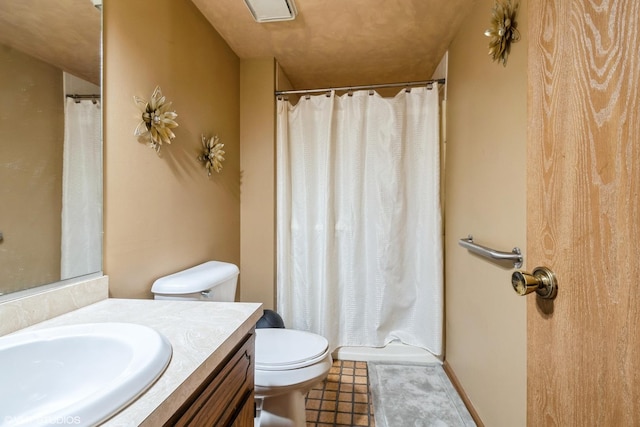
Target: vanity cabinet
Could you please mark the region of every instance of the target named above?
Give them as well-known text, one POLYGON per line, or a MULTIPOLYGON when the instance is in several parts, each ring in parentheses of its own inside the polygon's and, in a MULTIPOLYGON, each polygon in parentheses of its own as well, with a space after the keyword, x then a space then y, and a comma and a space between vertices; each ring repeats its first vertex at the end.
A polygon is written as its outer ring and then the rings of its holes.
POLYGON ((255 410, 254 403, 255 336, 255 331, 251 330, 249 334, 244 337, 231 353, 208 377, 205 381, 164 426, 192 426, 196 427, 213 426, 253 427, 255 410))

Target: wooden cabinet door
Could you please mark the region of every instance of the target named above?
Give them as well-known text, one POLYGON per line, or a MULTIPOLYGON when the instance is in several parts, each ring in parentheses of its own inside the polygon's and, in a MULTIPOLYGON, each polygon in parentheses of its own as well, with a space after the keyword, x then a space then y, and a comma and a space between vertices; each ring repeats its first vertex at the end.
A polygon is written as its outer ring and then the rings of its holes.
POLYGON ((640 163, 640 2, 636 0, 528 0, 528 9, 529 35, 529 55, 528 100, 529 110, 527 206, 527 266, 549 266, 556 274, 560 288, 554 302, 540 300, 533 294, 528 297, 527 425, 532 426, 630 426, 640 424, 640 163))
POLYGON ((254 403, 255 399, 253 394, 251 394, 246 401, 243 406, 240 412, 237 416, 231 427, 254 427, 255 409, 254 403))
POLYGON ((184 406, 167 424, 173 426, 193 426, 197 427, 208 426, 227 426, 248 427, 253 426, 254 402, 255 345, 255 334, 251 333, 212 374, 209 378, 184 406))

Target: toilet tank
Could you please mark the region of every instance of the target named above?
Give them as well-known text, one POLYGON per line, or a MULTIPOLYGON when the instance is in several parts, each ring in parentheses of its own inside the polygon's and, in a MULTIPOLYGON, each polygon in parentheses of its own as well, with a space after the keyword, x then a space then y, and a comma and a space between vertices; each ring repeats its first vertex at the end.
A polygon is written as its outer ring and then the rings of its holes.
POLYGON ((196 300, 230 302, 234 302, 239 271, 236 265, 229 263, 217 261, 210 261, 158 279, 153 283, 151 290, 154 294, 154 299, 175 300, 196 300))

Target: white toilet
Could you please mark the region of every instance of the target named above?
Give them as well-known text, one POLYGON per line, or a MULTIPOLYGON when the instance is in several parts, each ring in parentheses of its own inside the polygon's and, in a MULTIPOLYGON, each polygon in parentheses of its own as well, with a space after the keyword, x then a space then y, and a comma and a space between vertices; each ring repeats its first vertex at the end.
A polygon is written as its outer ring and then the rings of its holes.
MULTIPOLYGON (((290 329, 270 328, 256 329, 255 394, 258 405, 262 402, 259 426, 264 427, 302 427, 306 426, 305 413, 305 396, 314 385, 326 377, 332 364, 332 360, 327 341, 324 337, 308 332, 290 329)), ((210 261, 205 263, 156 280, 151 288, 155 299, 171 299, 234 302, 239 268, 232 264, 215 261, 210 261)))

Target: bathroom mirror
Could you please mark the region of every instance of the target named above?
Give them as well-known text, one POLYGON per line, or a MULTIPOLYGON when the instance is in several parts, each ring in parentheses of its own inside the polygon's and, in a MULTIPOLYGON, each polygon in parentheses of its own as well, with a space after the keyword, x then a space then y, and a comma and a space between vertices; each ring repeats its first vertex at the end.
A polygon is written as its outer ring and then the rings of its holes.
POLYGON ((0 295, 6 294, 100 271, 102 267, 102 173, 101 54, 101 6, 98 0, 1 0, 0 9, 0 295))

